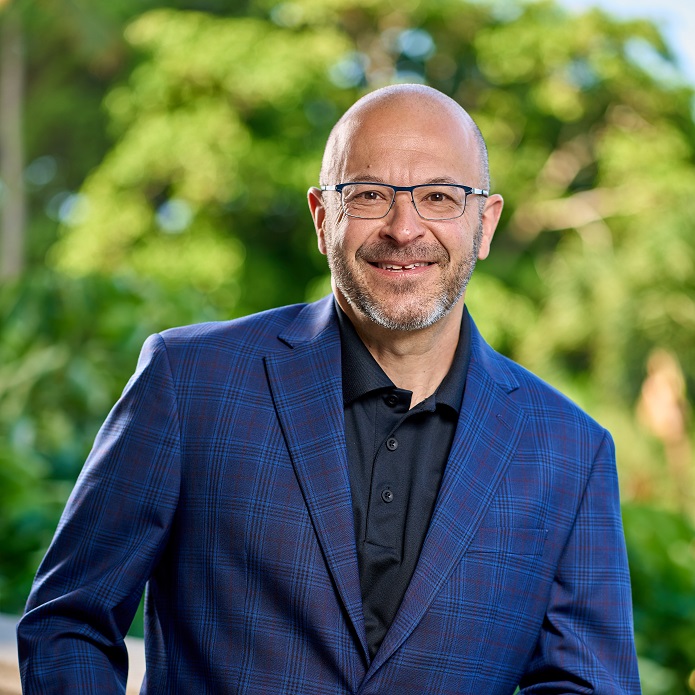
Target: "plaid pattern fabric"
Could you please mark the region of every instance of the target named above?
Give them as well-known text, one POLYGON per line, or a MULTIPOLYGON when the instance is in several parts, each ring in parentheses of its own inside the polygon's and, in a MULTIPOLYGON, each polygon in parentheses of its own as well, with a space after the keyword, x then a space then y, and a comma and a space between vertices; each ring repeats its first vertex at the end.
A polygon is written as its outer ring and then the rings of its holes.
POLYGON ((629 579, 622 534, 613 447, 609 434, 551 387, 491 350, 473 327, 471 360, 460 421, 420 561, 394 622, 371 664, 366 647, 344 440, 339 337, 331 298, 314 304, 287 307, 238 320, 169 330, 146 341, 136 372, 99 433, 36 578, 18 634, 24 693, 124 693, 127 663, 123 639, 146 583, 146 678, 142 694, 434 695, 438 694, 511 695, 518 683, 525 694, 556 693, 636 694, 639 687, 633 643, 629 579))

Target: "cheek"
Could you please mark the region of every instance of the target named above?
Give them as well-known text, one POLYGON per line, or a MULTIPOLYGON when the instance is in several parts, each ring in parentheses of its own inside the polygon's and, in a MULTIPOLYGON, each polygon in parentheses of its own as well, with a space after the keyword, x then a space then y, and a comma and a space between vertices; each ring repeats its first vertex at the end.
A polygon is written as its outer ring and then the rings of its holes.
POLYGON ((331 250, 345 254, 354 254, 360 246, 365 243, 369 235, 369 231, 363 228, 358 222, 342 213, 332 220, 327 219, 324 228, 324 233, 326 246, 331 250))
POLYGON ((350 224, 352 218, 348 217, 340 206, 331 217, 333 221, 333 228, 340 231, 344 234, 347 228, 350 224))
POLYGON ((454 260, 461 257, 470 255, 474 246, 475 230, 470 228, 470 226, 461 222, 451 221, 456 223, 442 229, 433 230, 433 235, 439 245, 443 248, 450 260, 454 260))

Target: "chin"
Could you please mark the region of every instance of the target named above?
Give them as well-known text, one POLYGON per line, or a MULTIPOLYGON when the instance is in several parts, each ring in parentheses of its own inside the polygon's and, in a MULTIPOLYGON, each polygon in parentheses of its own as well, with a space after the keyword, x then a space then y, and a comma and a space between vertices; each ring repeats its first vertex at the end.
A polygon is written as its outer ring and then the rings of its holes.
POLYGON ((416 306, 402 307, 385 306, 376 302, 366 301, 350 302, 356 308, 365 316, 376 324, 389 330, 402 331, 412 331, 425 329, 435 324, 450 312, 455 303, 439 302, 429 308, 423 307, 419 302, 416 306))

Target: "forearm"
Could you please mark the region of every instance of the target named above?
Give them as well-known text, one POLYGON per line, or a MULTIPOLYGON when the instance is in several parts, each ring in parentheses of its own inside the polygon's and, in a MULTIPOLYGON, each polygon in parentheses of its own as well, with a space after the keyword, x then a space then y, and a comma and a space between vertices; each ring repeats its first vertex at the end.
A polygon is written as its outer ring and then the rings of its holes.
POLYGON ((70 693, 124 693, 127 673, 127 654, 123 640, 131 623, 146 583, 166 544, 179 493, 180 451, 176 401, 165 350, 160 340, 152 339, 143 350, 138 371, 100 430, 88 460, 69 499, 54 538, 38 572, 17 632, 20 664, 25 692, 65 694, 70 693))

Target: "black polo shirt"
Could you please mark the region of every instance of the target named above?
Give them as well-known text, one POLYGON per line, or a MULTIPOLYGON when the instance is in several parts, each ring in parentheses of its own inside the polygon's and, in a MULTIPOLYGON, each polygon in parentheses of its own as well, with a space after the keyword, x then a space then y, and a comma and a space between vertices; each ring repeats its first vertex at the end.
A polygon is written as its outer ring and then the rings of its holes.
POLYGON ((366 631, 371 657, 375 655, 397 611, 415 569, 430 522, 455 430, 462 401, 470 353, 470 328, 468 315, 465 310, 459 341, 450 370, 434 393, 410 410, 412 392, 397 388, 381 368, 361 340, 349 319, 336 304, 341 335, 343 395, 348 462, 366 631))

